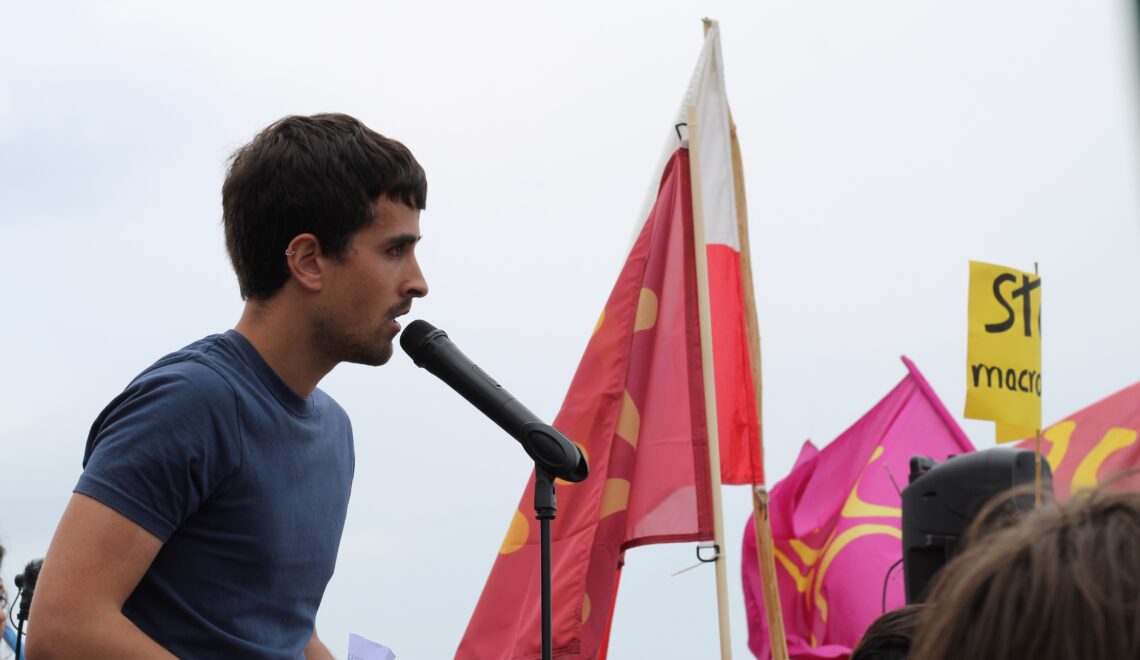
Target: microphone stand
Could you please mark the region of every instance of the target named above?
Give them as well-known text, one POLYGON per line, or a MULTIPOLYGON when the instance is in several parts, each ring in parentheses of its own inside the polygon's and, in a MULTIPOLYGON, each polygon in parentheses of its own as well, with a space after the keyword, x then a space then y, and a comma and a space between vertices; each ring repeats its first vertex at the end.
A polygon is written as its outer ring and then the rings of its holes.
POLYGON ((550 521, 556 517, 556 501, 553 475, 535 463, 535 485, 534 500, 535 516, 540 524, 541 580, 541 600, 542 660, 552 660, 551 544, 550 521))
POLYGON ((552 660, 551 547, 550 522, 556 515, 555 475, 569 482, 580 482, 588 477, 588 463, 577 446, 555 428, 542 422, 489 375, 472 362, 451 342, 446 333, 423 320, 411 322, 400 338, 400 344, 417 365, 437 376, 519 442, 535 463, 535 487, 534 500, 535 516, 540 524, 541 576, 542 660, 552 660))

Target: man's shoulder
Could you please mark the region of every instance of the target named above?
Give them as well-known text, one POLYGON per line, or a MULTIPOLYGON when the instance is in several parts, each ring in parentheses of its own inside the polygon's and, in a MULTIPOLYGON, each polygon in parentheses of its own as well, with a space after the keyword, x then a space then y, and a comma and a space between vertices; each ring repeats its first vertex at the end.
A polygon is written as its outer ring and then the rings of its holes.
POLYGON ((139 373, 104 409, 92 426, 92 435, 110 422, 127 418, 140 423, 146 418, 152 423, 161 418, 189 421, 192 416, 204 421, 211 414, 231 415, 236 409, 237 389, 235 385, 235 369, 233 357, 227 357, 225 348, 219 341, 223 335, 212 335, 164 356, 139 373))
POLYGON ((234 393, 232 359, 219 343, 221 335, 212 335, 164 356, 140 373, 128 386, 127 391, 150 391, 158 389, 167 395, 187 397, 201 402, 220 402, 233 399, 234 393))
POLYGON ((239 408, 232 384, 212 356, 214 342, 209 337, 161 358, 137 376, 96 418, 89 433, 83 457, 84 472, 76 486, 76 491, 104 503, 166 541, 183 520, 241 466, 243 445, 239 424, 239 408))

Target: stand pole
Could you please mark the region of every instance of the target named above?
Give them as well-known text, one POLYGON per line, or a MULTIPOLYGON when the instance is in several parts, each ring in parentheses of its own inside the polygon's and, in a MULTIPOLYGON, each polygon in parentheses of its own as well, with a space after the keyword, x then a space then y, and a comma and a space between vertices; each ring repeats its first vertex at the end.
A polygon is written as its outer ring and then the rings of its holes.
MULTIPOLYGON (((1042 484, 1041 485, 1042 475, 1042 467, 1041 444, 1042 433, 1040 428, 1037 428, 1035 439, 1035 486, 1034 490, 1035 498, 1035 506, 1040 506, 1041 502, 1042 484)), ((1035 275, 1039 275, 1038 263, 1034 262, 1034 269, 1035 275)), ((1039 413, 1038 418, 1038 427, 1041 423, 1039 413)))
MULTIPOLYGON (((7 644, 13 651, 21 645, 17 640, 17 633, 12 627, 5 624, 0 624, 3 628, 3 642, 7 644)), ((18 656, 14 656, 19 660, 24 660, 24 655, 22 649, 18 656)))
POLYGON ((543 660, 552 660, 552 624, 551 547, 550 522, 556 516, 556 502, 553 477, 536 464, 535 471, 535 490, 534 499, 535 517, 540 522, 541 573, 541 598, 542 656, 543 660))
POLYGON ((1035 486, 1034 490, 1035 500, 1035 506, 1040 506, 1042 494, 1042 477, 1041 430, 1037 429, 1035 440, 1035 486))

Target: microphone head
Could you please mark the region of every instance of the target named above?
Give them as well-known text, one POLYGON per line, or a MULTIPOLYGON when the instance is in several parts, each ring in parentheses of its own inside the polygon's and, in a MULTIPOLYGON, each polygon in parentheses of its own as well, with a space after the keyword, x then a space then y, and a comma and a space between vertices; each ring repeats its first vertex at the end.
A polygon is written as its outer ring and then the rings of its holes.
POLYGON ((419 366, 419 358, 428 342, 429 336, 436 332, 447 335, 425 320, 416 320, 409 324, 402 332, 400 336, 400 346, 419 366))

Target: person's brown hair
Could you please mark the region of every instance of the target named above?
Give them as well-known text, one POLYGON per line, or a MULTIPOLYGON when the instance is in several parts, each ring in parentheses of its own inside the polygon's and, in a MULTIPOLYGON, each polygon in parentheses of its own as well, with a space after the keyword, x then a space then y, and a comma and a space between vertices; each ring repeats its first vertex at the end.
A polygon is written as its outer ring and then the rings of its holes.
POLYGON ((923 608, 923 604, 912 604, 901 608, 884 613, 869 626, 862 637, 849 656, 849 660, 901 660, 908 655, 918 618, 923 608))
POLYGON ((1140 658, 1140 492, 1082 491, 1065 503, 1048 503, 1011 526, 989 531, 972 543, 940 572, 919 622, 910 657, 935 660, 988 658, 993 660, 1103 658, 1140 658))
POLYGON ((346 255, 353 234, 371 224, 374 216, 374 203, 381 195, 416 209, 425 209, 427 184, 424 171, 408 149, 400 143, 380 135, 351 116, 340 114, 286 117, 265 128, 252 141, 233 154, 222 190, 223 218, 227 250, 236 273, 243 299, 265 300, 272 296, 290 276, 284 253, 291 240, 300 233, 314 233, 324 254, 339 258, 346 255))

